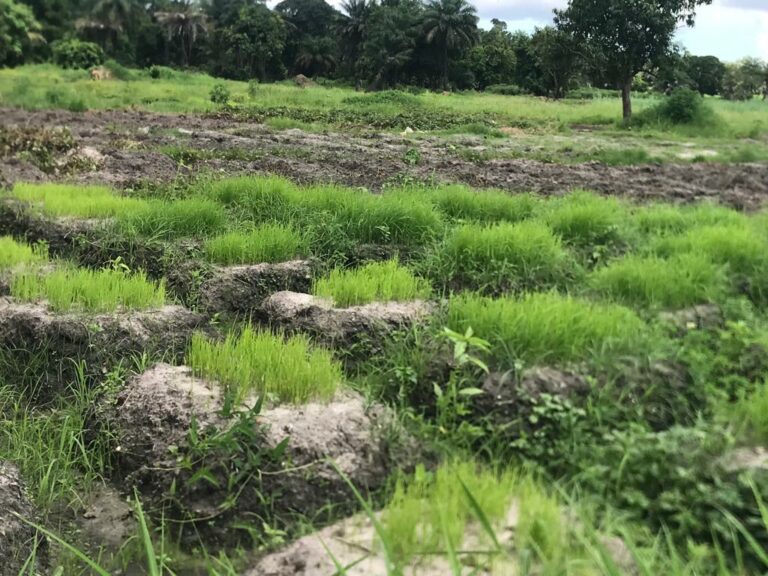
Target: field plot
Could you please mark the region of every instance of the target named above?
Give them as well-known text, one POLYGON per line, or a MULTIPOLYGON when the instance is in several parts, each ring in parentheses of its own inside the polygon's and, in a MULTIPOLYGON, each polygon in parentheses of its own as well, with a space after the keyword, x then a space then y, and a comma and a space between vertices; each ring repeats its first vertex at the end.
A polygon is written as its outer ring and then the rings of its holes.
POLYGON ((692 121, 675 124, 663 116, 668 100, 658 94, 636 99, 636 123, 620 124, 618 98, 557 100, 472 92, 356 92, 349 88, 223 82, 230 99, 214 104, 209 95, 219 81, 189 72, 124 70, 119 79, 91 81, 86 71, 34 65, 0 70, 0 476, 0 576, 418 576, 759 575, 768 569, 768 127, 765 102, 697 98, 692 121))

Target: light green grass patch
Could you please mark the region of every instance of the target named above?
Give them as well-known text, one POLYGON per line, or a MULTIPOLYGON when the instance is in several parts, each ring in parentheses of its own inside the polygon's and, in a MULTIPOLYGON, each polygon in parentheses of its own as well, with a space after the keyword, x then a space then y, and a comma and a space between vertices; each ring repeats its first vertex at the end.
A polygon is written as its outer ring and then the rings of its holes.
POLYGON ((195 197, 186 199, 173 201, 151 200, 129 213, 123 215, 120 220, 121 224, 127 231, 146 237, 157 239, 170 239, 182 237, 203 237, 213 235, 221 231, 225 228, 227 221, 226 215, 221 205, 208 199, 195 197))
POLYGON ((306 255, 308 251, 306 240, 291 227, 279 224, 264 224, 247 231, 236 231, 212 238, 205 242, 204 247, 207 258, 213 262, 226 265, 282 262, 306 255))
POLYGON ((343 307, 366 304, 372 302, 403 301, 428 298, 431 293, 431 287, 428 281, 414 275, 410 269, 400 265, 396 258, 385 262, 371 263, 357 269, 347 270, 337 268, 332 270, 329 275, 314 282, 313 291, 315 295, 332 298, 337 306, 343 307))
POLYGON ((11 285, 11 293, 13 297, 28 301, 46 300, 53 309, 63 311, 82 310, 97 312, 113 311, 119 308, 126 309, 148 309, 162 306, 165 302, 165 286, 163 281, 156 283, 149 281, 143 271, 131 274, 119 270, 107 269, 96 271, 85 269, 65 268, 42 275, 28 270, 14 275, 11 285))
POLYGON ((280 177, 253 177, 248 176, 214 181, 205 192, 210 197, 230 207, 236 207, 242 210, 245 216, 256 222, 277 221, 287 222, 295 206, 300 193, 297 187, 288 180, 280 177))
POLYGON ((121 196, 105 186, 94 186, 59 184, 26 184, 18 183, 13 188, 12 193, 16 198, 40 206, 44 213, 53 216, 70 216, 84 218, 108 218, 126 214, 145 206, 145 200, 121 196))
POLYGON ((750 442, 760 445, 768 444, 768 380, 757 385, 755 389, 741 396, 735 403, 721 405, 720 411, 727 421, 731 423, 740 436, 750 442))
POLYGON ((314 399, 327 400, 331 398, 343 379, 341 366, 327 349, 312 346, 305 335, 285 336, 247 326, 238 334, 231 332, 220 342, 213 341, 198 333, 193 336, 187 358, 187 362, 198 376, 213 378, 229 388, 240 401, 251 395, 267 395, 283 402, 304 403, 314 399))
POLYGON ((515 224, 503 223, 488 226, 464 225, 454 230, 438 249, 435 261, 435 277, 447 282, 448 286, 470 287, 494 291, 539 289, 553 286, 566 280, 573 271, 571 257, 560 240, 545 223, 533 221, 528 221, 515 224))
POLYGON ((620 305, 599 303, 553 293, 535 293, 519 298, 491 298, 468 294, 451 299, 448 306, 448 321, 450 329, 463 333, 471 326, 477 336, 490 341, 493 347, 491 354, 496 363, 508 367, 513 366, 516 361, 532 364, 578 361, 590 356, 630 353, 637 354, 646 347, 647 326, 633 311, 620 305))
POLYGON ((0 236, 0 271, 22 265, 39 263, 47 260, 47 254, 44 246, 40 245, 31 246, 26 244, 15 241, 13 238, 6 236, 0 236))
POLYGON ((430 199, 441 213, 451 220, 490 223, 505 221, 510 222, 517 222, 531 217, 540 205, 539 199, 529 194, 511 194, 498 190, 474 190, 464 186, 455 185, 439 187, 432 189, 405 189, 392 192, 416 197, 425 196, 430 199))
POLYGON ((629 231, 627 207, 615 198, 605 198, 586 191, 575 191, 564 197, 549 201, 545 212, 541 217, 568 243, 581 248, 611 245, 623 240, 629 231))
POLYGON ((714 263, 707 257, 696 254, 684 254, 668 259, 649 257, 630 256, 614 262, 592 273, 588 281, 591 288, 601 296, 632 306, 671 308, 681 308, 692 305, 716 301, 725 295, 728 285, 728 280, 723 267, 714 263))

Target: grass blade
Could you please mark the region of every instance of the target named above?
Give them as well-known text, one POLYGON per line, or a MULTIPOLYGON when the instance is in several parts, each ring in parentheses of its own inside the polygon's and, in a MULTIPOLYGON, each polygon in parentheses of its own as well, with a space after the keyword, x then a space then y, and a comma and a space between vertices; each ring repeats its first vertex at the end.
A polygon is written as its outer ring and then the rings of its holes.
POLYGON ((496 551, 500 553, 502 549, 494 530, 486 515, 482 509, 474 496, 460 477, 458 479, 468 500, 470 507, 485 531, 491 539, 495 547, 496 551))

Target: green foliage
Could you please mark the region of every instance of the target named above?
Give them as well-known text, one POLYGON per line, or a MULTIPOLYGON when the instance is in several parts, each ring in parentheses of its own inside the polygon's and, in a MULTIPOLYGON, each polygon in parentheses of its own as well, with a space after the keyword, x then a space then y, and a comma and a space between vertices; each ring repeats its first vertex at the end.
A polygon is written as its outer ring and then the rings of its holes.
POLYGON ((356 106, 384 106, 391 105, 407 107, 422 107, 422 101, 415 96, 398 90, 387 90, 363 96, 353 96, 345 98, 341 103, 356 106))
POLYGON ((307 254, 308 249, 306 241, 302 236, 291 227, 279 224, 264 224, 243 232, 238 231, 232 232, 206 240, 204 247, 205 253, 210 261, 221 264, 246 264, 284 262, 307 254))
POLYGON ((453 230, 438 249, 435 258, 433 275, 450 287, 469 287, 491 292, 518 291, 545 289, 564 283, 574 272, 570 256, 559 239, 546 224, 531 221, 513 224, 503 223, 488 226, 465 225, 453 230))
POLYGON ((704 101, 703 97, 696 91, 686 88, 678 88, 658 104, 635 116, 633 123, 639 125, 652 123, 676 125, 691 125, 712 127, 717 124, 717 119, 712 110, 704 101))
POLYGON ((56 42, 52 45, 52 58, 55 63, 65 69, 89 69, 100 65, 104 62, 105 58, 104 52, 100 46, 91 42, 86 42, 76 39, 69 39, 56 42))
POLYGON ((115 269, 94 270, 64 268, 42 275, 38 272, 32 271, 19 272, 12 277, 11 294, 21 300, 35 301, 45 299, 54 310, 81 310, 97 312, 113 311, 117 309, 144 309, 160 307, 165 303, 165 282, 156 283, 149 281, 143 272, 131 273, 115 269))
POLYGON ((19 127, 0 127, 0 156, 23 156, 43 171, 48 173, 57 171, 66 172, 67 164, 62 162, 62 157, 75 147, 74 137, 68 129, 19 127))
POLYGON ((631 256, 614 262, 592 273, 589 279, 589 284, 594 291, 604 297, 632 306, 671 308, 680 308, 719 300, 725 295, 728 282, 724 269, 705 256, 698 254, 685 254, 668 259, 661 259, 657 257, 647 257, 631 256))
POLYGON ((431 287, 427 281, 414 275, 409 269, 400 265, 396 258, 385 262, 369 264, 353 270, 334 269, 325 277, 316 280, 313 286, 313 293, 319 296, 332 298, 337 306, 343 307, 366 304, 373 302, 403 301, 428 298, 431 293, 431 287))
POLYGON ((12 194, 17 198, 39 206, 43 213, 53 216, 74 216, 84 218, 107 218, 129 215, 134 211, 146 208, 146 201, 117 195, 112 189, 102 186, 93 186, 62 184, 31 184, 17 183, 12 190, 12 194))
POLYGON ((732 403, 723 403, 720 410, 725 419, 737 432, 738 436, 753 444, 764 445, 768 442, 768 382, 762 382, 751 390, 743 390, 737 400, 732 403))
POLYGON ((42 27, 36 19, 32 10, 28 5, 11 0, 0 0, 0 66, 13 66, 22 64, 29 55, 35 44, 43 42, 41 33, 42 27))
POLYGON ((570 362, 592 355, 639 353, 647 347, 648 329, 642 320, 629 309, 617 305, 596 303, 552 293, 536 293, 517 298, 505 298, 493 299, 470 294, 452 298, 448 306, 448 319, 450 328, 461 332, 471 326, 478 335, 493 344, 492 357, 497 365, 510 367, 520 360, 526 364, 570 362))
POLYGON ((207 194, 218 201, 233 208, 239 208, 245 212, 245 216, 257 223, 272 220, 287 222, 290 218, 293 209, 293 204, 300 193, 295 185, 286 179, 278 177, 242 177, 219 180, 212 183, 207 194))
POLYGON ((626 207, 616 199, 601 197, 588 192, 578 191, 549 203, 543 217, 556 234, 560 235, 565 242, 580 248, 610 247, 620 243, 630 233, 626 207))
MULTIPOLYGON (((535 196, 527 194, 510 194, 502 191, 492 190, 475 191, 467 187, 461 186, 442 186, 431 190, 427 190, 421 193, 426 194, 443 214, 450 219, 459 221, 466 220, 488 223, 501 221, 516 222, 531 217, 539 207, 540 201, 535 196)), ((417 194, 417 189, 410 193, 417 194)))
POLYGON ((170 239, 182 237, 202 237, 217 234, 225 228, 226 222, 226 215, 220 204, 207 199, 195 197, 176 201, 148 200, 122 215, 119 222, 129 232, 156 239, 170 239))
POLYGON ((332 357, 330 352, 321 348, 311 346, 307 337, 303 335, 287 337, 245 326, 239 334, 231 332, 220 342, 212 341, 200 334, 194 334, 186 361, 198 375, 217 380, 231 391, 236 399, 244 400, 252 395, 266 395, 283 402, 302 403, 315 399, 326 400, 332 397, 343 378, 340 365, 332 357))
POLYGON ((43 262, 47 259, 46 251, 44 245, 29 246, 29 245, 17 242, 13 238, 6 236, 0 236, 0 271, 25 264, 31 264, 43 262))
POLYGON ((227 105, 231 97, 231 94, 228 88, 223 84, 215 84, 211 90, 210 95, 210 99, 214 104, 223 105, 227 105))

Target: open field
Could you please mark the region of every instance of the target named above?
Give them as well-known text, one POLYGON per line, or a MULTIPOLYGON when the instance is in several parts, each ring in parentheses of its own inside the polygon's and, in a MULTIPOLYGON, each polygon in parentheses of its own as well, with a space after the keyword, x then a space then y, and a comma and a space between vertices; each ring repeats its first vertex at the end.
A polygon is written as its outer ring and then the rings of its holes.
POLYGON ((155 80, 144 71, 128 71, 125 79, 92 83, 85 73, 34 65, 0 72, 0 443, 0 576, 72 575, 227 576, 657 575, 747 576, 768 571, 768 153, 766 103, 710 102, 722 125, 625 129, 616 122, 618 99, 561 102, 477 94, 368 95, 341 88, 258 85, 230 82, 231 107, 215 107, 208 98, 214 79, 175 71, 155 80))

